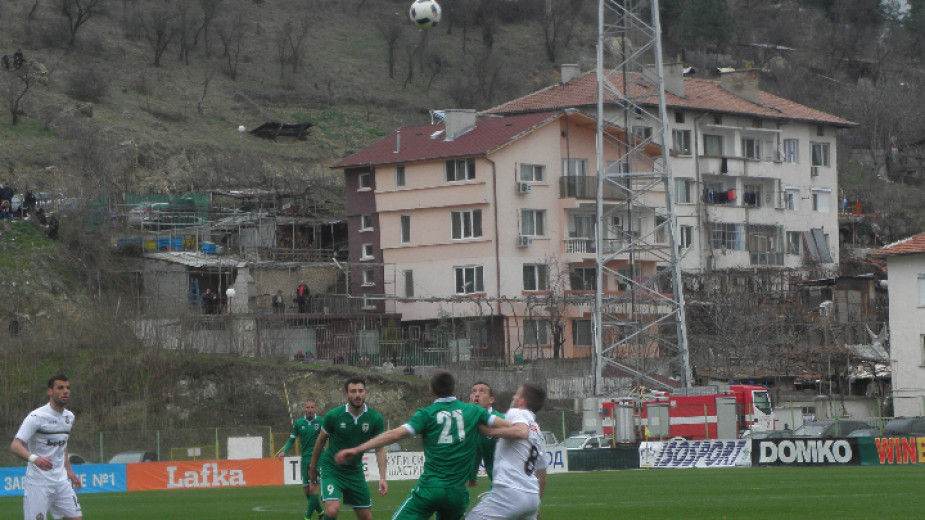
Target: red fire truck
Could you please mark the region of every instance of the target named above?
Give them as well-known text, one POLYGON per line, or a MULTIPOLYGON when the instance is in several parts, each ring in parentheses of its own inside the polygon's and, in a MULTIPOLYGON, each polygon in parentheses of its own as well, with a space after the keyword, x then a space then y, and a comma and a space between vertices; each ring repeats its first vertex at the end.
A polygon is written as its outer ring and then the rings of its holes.
POLYGON ((675 390, 671 392, 651 391, 637 389, 632 396, 602 403, 603 426, 604 434, 613 437, 616 442, 630 442, 640 439, 662 439, 681 437, 693 440, 739 438, 745 430, 766 430, 775 428, 775 420, 767 387, 752 385, 722 385, 675 390))

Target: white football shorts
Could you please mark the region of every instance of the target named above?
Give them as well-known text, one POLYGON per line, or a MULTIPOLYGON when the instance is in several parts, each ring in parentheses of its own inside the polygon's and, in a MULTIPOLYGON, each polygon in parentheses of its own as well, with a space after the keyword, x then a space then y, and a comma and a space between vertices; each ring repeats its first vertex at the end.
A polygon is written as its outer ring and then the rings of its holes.
POLYGON ((538 494, 510 488, 495 486, 488 493, 466 516, 464 520, 536 520, 540 504, 540 499, 538 494))
POLYGON ((47 518, 45 513, 49 512, 56 518, 82 518, 82 511, 75 492, 69 480, 56 483, 37 485, 26 485, 23 501, 24 519, 33 520, 39 518, 47 518))

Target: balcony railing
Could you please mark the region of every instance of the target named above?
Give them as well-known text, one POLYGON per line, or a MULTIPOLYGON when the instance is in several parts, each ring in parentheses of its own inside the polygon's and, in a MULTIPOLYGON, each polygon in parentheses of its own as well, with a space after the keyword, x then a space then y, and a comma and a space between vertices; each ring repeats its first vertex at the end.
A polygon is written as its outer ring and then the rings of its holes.
MULTIPOLYGON (((561 198, 596 199, 598 178, 597 176, 566 176, 559 179, 560 197, 561 198)), ((604 185, 603 199, 608 200, 617 200, 622 201, 628 199, 626 190, 613 185, 607 181, 604 185)))
MULTIPOLYGON (((565 253, 596 253, 596 248, 595 239, 588 237, 564 238, 565 253)), ((603 252, 606 254, 612 254, 626 246, 625 240, 616 239, 603 239, 603 252)))

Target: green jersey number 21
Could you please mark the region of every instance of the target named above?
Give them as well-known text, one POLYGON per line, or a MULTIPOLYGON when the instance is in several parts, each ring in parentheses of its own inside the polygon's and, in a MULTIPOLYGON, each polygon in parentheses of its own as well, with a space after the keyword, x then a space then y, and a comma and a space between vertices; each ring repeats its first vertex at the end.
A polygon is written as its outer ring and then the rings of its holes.
POLYGON ((450 411, 441 411, 437 413, 436 422, 443 427, 437 442, 439 444, 449 444, 459 442, 465 439, 465 434, 462 410, 454 410, 450 411), (454 440, 453 431, 455 425, 456 437, 454 440))

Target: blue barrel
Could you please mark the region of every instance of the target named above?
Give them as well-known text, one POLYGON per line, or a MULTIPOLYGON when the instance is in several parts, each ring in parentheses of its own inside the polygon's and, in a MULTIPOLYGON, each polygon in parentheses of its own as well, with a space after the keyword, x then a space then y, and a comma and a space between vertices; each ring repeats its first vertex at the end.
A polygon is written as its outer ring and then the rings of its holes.
POLYGON ((216 246, 214 243, 208 242, 204 242, 202 245, 202 252, 205 254, 216 254, 216 246))
POLYGON ((181 237, 170 238, 170 248, 175 251, 183 251, 183 238, 181 237))
POLYGON ((159 250, 164 249, 168 249, 170 246, 170 239, 168 238, 158 238, 157 241, 157 249, 159 250))

